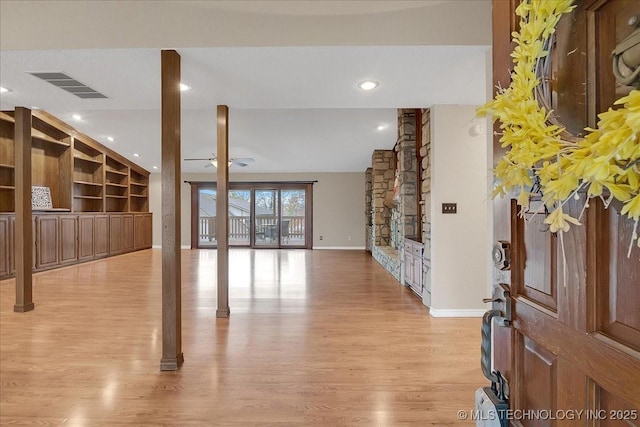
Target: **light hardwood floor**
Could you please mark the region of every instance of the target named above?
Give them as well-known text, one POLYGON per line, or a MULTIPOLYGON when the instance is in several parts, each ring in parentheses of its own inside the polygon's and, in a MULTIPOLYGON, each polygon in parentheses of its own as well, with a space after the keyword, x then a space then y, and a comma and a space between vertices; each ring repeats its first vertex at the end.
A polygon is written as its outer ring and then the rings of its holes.
POLYGON ((183 349, 186 362, 177 373, 160 372, 161 344, 161 250, 149 250, 34 275, 35 312, 13 313, 15 280, 0 281, 0 424, 84 426, 378 426, 473 425, 457 419, 457 410, 472 410, 475 388, 487 385, 479 369, 480 319, 434 319, 408 288, 400 286, 364 251, 291 251, 232 249, 230 256, 230 319, 216 319, 215 251, 183 251, 183 349))

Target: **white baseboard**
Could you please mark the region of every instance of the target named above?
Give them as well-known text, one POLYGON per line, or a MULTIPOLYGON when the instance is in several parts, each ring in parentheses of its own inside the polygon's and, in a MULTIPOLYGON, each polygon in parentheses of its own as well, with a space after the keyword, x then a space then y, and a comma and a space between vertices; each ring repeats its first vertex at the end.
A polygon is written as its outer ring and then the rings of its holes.
MULTIPOLYGON (((162 245, 152 245, 152 249, 161 249, 162 247, 162 245)), ((189 245, 183 245, 182 244, 181 249, 191 249, 191 246, 189 245)))
POLYGON ((466 318, 481 317, 485 314, 486 310, 484 309, 439 309, 429 308, 429 312, 432 317, 441 318, 466 318))
POLYGON ((365 250, 365 246, 315 246, 314 245, 313 250, 365 250))

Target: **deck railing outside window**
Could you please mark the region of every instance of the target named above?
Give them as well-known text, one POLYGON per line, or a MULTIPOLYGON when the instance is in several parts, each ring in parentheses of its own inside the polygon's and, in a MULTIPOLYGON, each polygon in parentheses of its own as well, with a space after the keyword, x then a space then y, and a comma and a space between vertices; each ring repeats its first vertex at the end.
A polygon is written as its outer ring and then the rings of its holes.
MULTIPOLYGON (((229 238, 235 240, 249 240, 250 230, 250 222, 251 220, 249 216, 234 216, 229 218, 229 238)), ((199 241, 212 242, 216 240, 217 230, 217 217, 200 217, 199 232, 199 241)), ((305 216, 282 216, 282 221, 289 220, 289 238, 295 240, 304 238, 305 228, 305 216)), ((277 224, 277 218, 274 216, 261 216, 256 218, 256 230, 264 229, 265 226, 277 224)))

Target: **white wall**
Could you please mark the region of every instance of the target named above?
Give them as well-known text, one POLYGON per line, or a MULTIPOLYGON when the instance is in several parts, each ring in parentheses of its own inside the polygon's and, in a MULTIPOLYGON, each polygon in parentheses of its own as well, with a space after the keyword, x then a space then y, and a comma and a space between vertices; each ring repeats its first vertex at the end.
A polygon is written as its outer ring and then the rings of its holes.
MULTIPOLYGON (((313 248, 328 247, 365 248, 365 229, 364 204, 365 176, 364 171, 360 173, 311 173, 255 174, 243 173, 230 175, 230 181, 319 181, 313 185, 313 248), (323 235, 323 240, 318 239, 323 235)), ((153 214, 153 245, 161 245, 161 176, 157 172, 150 175, 150 210, 153 214)), ((190 220, 191 212, 190 199, 191 189, 189 183, 183 183, 181 190, 182 209, 181 228, 183 246, 190 246, 190 220)), ((182 174, 182 181, 215 181, 215 175, 210 172, 200 174, 182 174)))
POLYGON ((476 106, 456 105, 438 105, 431 108, 432 168, 432 201, 431 205, 432 223, 432 268, 431 272, 432 288, 431 314, 435 316, 480 316, 485 309, 482 299, 487 297, 488 281, 487 271, 490 260, 490 232, 488 228, 490 200, 487 183, 491 172, 487 164, 487 138, 484 119, 476 119, 476 106), (457 214, 442 214, 442 203, 457 203, 457 214))

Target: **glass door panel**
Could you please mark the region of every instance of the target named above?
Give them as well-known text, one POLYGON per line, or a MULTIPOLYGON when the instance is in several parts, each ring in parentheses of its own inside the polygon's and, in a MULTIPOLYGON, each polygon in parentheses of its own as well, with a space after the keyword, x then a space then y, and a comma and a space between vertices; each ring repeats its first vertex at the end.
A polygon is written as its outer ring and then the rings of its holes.
POLYGON ((204 248, 217 246, 217 242, 216 238, 217 234, 216 203, 217 190, 209 188, 200 188, 198 192, 199 200, 198 211, 198 247, 204 248))
POLYGON ((251 190, 230 190, 228 202, 229 220, 229 246, 246 246, 250 245, 251 215, 251 190))
POLYGON ((275 189, 267 190, 254 190, 254 245, 257 247, 279 247, 280 241, 280 234, 278 230, 279 224, 279 190, 275 189))
POLYGON ((281 189, 281 204, 280 211, 281 215, 280 228, 280 234, 281 246, 305 246, 305 218, 306 202, 305 197, 306 191, 303 189, 281 189))

